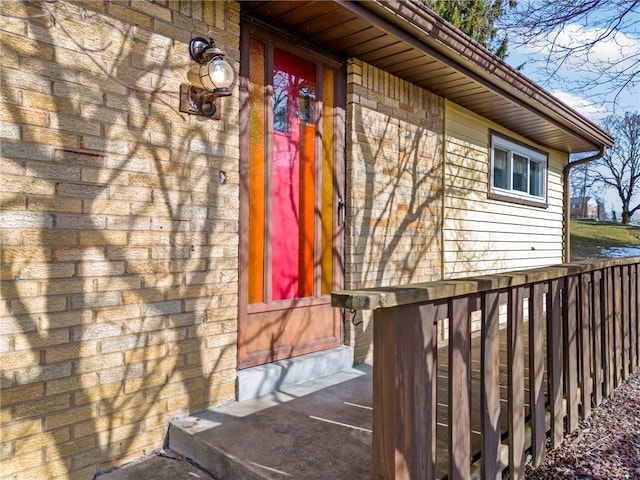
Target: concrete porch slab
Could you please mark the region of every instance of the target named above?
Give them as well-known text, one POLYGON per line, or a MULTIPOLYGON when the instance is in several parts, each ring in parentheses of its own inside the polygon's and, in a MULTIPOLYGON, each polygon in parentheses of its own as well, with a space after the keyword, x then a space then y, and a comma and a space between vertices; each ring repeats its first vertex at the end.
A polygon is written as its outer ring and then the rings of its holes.
POLYGON ((323 480, 329 478, 357 480, 371 478, 372 381, 371 367, 362 365, 297 385, 286 385, 271 394, 202 411, 172 421, 169 427, 168 448, 189 458, 222 480, 287 479, 323 480))

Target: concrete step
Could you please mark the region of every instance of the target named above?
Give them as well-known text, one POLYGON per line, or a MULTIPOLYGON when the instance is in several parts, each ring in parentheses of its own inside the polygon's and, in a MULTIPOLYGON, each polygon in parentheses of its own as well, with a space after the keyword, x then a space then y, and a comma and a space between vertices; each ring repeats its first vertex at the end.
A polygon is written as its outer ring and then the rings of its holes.
POLYGON ((298 384, 339 372, 352 367, 354 362, 354 353, 351 347, 343 345, 337 347, 317 352, 240 370, 237 375, 237 400, 241 401, 265 395, 279 390, 287 386, 298 384))
POLYGON ((221 480, 287 479, 322 480, 329 478, 350 480, 369 479, 371 475, 372 382, 371 368, 363 365, 328 375, 298 385, 282 385, 275 392, 256 398, 233 403, 195 413, 172 421, 169 428, 168 447, 198 464, 221 480))
POLYGON ((96 474, 93 480, 213 480, 218 480, 209 473, 194 465, 184 458, 168 450, 158 450, 127 463, 96 474))

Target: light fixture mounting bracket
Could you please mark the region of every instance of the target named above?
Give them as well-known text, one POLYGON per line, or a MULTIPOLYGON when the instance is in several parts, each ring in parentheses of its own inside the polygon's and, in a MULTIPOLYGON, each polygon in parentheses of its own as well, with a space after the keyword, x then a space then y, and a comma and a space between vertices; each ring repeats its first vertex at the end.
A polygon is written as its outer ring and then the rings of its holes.
POLYGON ((202 116, 216 120, 221 120, 221 115, 220 102, 219 98, 207 90, 196 87, 190 84, 181 84, 180 89, 180 98, 179 111, 185 113, 202 116))
POLYGON ((203 37, 195 37, 190 41, 189 48, 189 52, 192 59, 199 64, 205 64, 212 58, 219 56, 224 56, 224 52, 216 46, 213 39, 208 40, 203 37))

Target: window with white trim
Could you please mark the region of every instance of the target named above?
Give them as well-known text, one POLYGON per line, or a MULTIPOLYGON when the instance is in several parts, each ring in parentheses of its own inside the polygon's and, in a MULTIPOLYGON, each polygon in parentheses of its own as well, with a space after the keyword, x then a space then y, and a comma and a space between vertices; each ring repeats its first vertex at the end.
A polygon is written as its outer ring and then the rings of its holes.
POLYGON ((546 206, 547 188, 547 176, 548 156, 544 153, 498 135, 491 134, 491 165, 490 194, 491 198, 535 205, 546 206))

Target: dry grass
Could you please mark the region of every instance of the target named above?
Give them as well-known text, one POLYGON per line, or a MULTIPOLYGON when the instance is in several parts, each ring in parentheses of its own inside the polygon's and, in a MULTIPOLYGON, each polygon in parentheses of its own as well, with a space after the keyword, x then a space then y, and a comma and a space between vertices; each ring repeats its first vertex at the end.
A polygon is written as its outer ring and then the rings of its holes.
POLYGON ((571 220, 571 256, 572 260, 580 260, 592 258, 601 258, 607 255, 602 252, 603 248, 623 247, 632 246, 640 246, 640 227, 632 225, 623 225, 618 223, 571 220))

